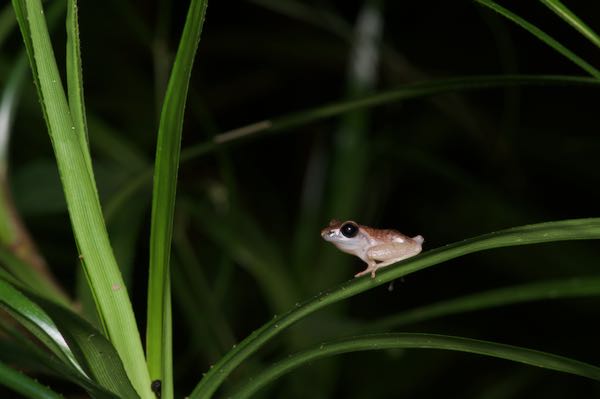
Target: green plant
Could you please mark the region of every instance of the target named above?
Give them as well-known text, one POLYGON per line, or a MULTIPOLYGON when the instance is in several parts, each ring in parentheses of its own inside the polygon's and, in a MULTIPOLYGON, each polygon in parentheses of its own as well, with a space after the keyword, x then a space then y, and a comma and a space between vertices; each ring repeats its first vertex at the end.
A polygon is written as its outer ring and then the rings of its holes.
MULTIPOLYGON (((435 154, 439 143, 430 137, 420 150, 406 136, 399 146, 388 133, 383 139, 371 135, 376 109, 423 98, 451 117, 476 142, 487 143, 480 114, 457 95, 485 89, 564 86, 572 90, 592 92, 600 85, 600 71, 528 20, 490 0, 475 1, 514 22, 591 76, 517 74, 470 76, 405 83, 397 89, 377 91, 378 62, 407 76, 420 76, 383 37, 383 1, 365 1, 354 28, 331 11, 293 1, 256 0, 251 3, 328 31, 352 47, 344 100, 250 124, 220 133, 204 98, 190 82, 208 0, 191 0, 171 67, 166 67, 170 3, 159 1, 157 37, 126 3, 112 6, 124 15, 134 35, 151 50, 155 66, 154 85, 159 104, 155 160, 152 168, 144 155, 145 136, 137 147, 92 112, 85 110, 83 73, 77 0, 67 0, 65 72, 61 74, 49 33, 65 11, 62 1, 53 2, 45 13, 41 0, 13 0, 0 14, 0 46, 17 20, 56 161, 81 267, 77 299, 71 300, 63 280, 53 277, 21 220, 19 204, 13 205, 8 175, 7 142, 0 144, 0 302, 5 312, 1 325, 0 384, 29 398, 58 397, 66 381, 68 394, 77 386, 96 398, 172 398, 182 394, 201 399, 223 392, 234 397, 249 397, 295 369, 280 397, 333 397, 341 389, 333 383, 339 370, 335 355, 379 349, 391 354, 400 349, 413 348, 469 352, 600 381, 600 368, 590 363, 539 350, 543 346, 512 345, 445 334, 382 333, 440 317, 548 299, 597 297, 600 291, 597 272, 566 273, 551 280, 491 289, 397 312, 387 307, 386 316, 374 321, 349 316, 348 306, 352 297, 425 269, 483 251, 506 248, 567 241, 600 239, 600 218, 572 218, 497 230, 500 221, 526 220, 495 191, 435 154), (486 234, 473 234, 488 227, 483 219, 452 229, 458 240, 381 270, 374 279, 358 278, 339 284, 346 274, 343 255, 319 245, 317 232, 327 218, 382 217, 379 211, 391 173, 382 157, 401 169, 401 192, 410 187, 415 170, 422 170, 469 193, 461 199, 460 218, 493 213, 497 216, 486 234), (263 185, 261 172, 239 180, 235 166, 241 150, 251 163, 272 152, 266 133, 290 133, 339 116, 331 144, 318 135, 308 147, 302 185, 295 217, 285 216, 284 187, 263 185), (141 311, 130 296, 141 263, 134 259, 150 195, 149 252, 147 307, 141 311), (235 344, 237 333, 249 311, 237 308, 238 324, 232 325, 228 315, 234 308, 262 302, 259 318, 275 313, 270 321, 235 344), (214 174, 197 186, 183 188, 176 199, 179 166, 210 162, 214 174), (187 99, 191 119, 206 133, 205 139, 181 149, 187 99), (260 290, 260 301, 251 290, 238 293, 233 275, 248 279, 260 290), (265 348, 273 354, 296 353, 279 361, 251 356, 265 348), (94 146, 110 166, 104 171, 90 153, 94 146), (146 313, 145 353, 137 322, 146 313), (180 348, 174 334, 188 330, 188 346, 180 348), (252 209, 249 193, 254 193, 267 210, 252 209), (34 380, 33 376, 50 376, 51 388, 34 380), (117 181, 111 192, 98 189, 112 179, 117 181), (300 368, 318 359, 314 369, 300 368), (206 242, 192 239, 198 233, 206 242)), ((8 115, 0 133, 8 136, 24 88, 25 58, 21 55, 6 80, 0 112, 8 115)), ((559 1, 540 1, 597 47, 600 39, 592 29, 559 1)), ((580 246, 578 255, 548 250, 542 264, 588 264, 596 255, 590 247, 580 246)), ((498 137, 497 152, 490 151, 490 164, 517 164, 502 150, 504 142, 498 137)), ((431 365, 415 371, 414 381, 435 379, 435 369, 431 365)), ((281 181, 292 181, 293 169, 284 162, 281 181)), ((154 123, 139 118, 128 114, 133 124, 154 127, 154 123)), ((415 207, 395 204, 403 218, 415 207)), ((290 158, 294 148, 288 143, 280 152, 290 158)), ((383 397, 394 389, 376 388, 383 397)), ((200 57, 200 64, 211 64, 210 58, 200 57)), ((348 397, 360 397, 364 392, 359 389, 348 397)), ((492 381, 483 390, 494 390, 492 381)))

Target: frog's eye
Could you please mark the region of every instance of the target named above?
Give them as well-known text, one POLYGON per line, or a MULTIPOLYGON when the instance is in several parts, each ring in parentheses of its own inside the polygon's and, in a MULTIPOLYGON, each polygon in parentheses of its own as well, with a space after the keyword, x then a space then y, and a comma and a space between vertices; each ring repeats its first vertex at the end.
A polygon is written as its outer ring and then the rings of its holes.
POLYGON ((358 226, 355 224, 351 222, 347 222, 342 225, 342 226, 340 230, 343 235, 348 238, 352 238, 356 236, 358 232, 358 226))

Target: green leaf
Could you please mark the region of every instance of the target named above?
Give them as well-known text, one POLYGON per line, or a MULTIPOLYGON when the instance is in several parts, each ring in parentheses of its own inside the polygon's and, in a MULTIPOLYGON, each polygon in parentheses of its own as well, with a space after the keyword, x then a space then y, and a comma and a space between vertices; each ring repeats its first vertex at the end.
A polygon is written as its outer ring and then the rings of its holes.
MULTIPOLYGON (((181 163, 186 162, 214 152, 226 144, 233 144, 240 143, 245 139, 258 137, 263 134, 281 132, 297 128, 313 122, 332 117, 358 109, 377 106, 405 100, 420 98, 449 92, 477 90, 513 86, 565 86, 569 85, 597 87, 600 83, 597 79, 585 77, 552 75, 503 75, 495 76, 461 77, 405 85, 401 89, 391 90, 364 97, 360 99, 335 103, 321 106, 279 117, 254 123, 216 135, 213 140, 183 149, 181 153, 181 163)), ((119 207, 126 203, 140 190, 148 185, 152 177, 152 170, 147 170, 133 178, 107 203, 107 218, 111 217, 119 207)))
POLYGON ((248 271, 258 283, 267 301, 274 312, 283 312, 298 299, 299 295, 293 283, 286 272, 282 258, 277 247, 269 240, 256 222, 248 215, 236 209, 228 211, 224 214, 218 214, 212 209, 199 202, 186 201, 182 203, 198 224, 203 233, 209 237, 233 259, 248 271))
POLYGON ((9 367, 2 362, 0 362, 0 385, 2 385, 9 388, 15 392, 20 394, 27 398, 36 399, 62 399, 63 397, 49 388, 41 384, 37 381, 25 375, 24 374, 9 367))
POLYGON ((213 291, 204 272, 203 267, 195 253, 194 249, 185 232, 182 223, 177 223, 174 233, 174 246, 179 260, 178 267, 173 268, 174 291, 185 320, 192 332, 192 336, 196 337, 193 344, 207 351, 210 356, 217 359, 235 344, 236 340, 230 325, 229 325, 222 309, 217 302, 213 291), (199 340, 197 334, 207 335, 209 339, 199 340))
POLYGON ((42 215, 62 213, 66 213, 67 207, 56 164, 52 159, 44 159, 42 158, 28 163, 13 171, 11 175, 11 184, 15 203, 21 214, 25 216, 36 215, 42 215), (39 201, 39 198, 44 198, 44 201, 39 201))
POLYGON ((98 331, 74 313, 60 305, 30 293, 26 295, 20 292, 6 281, 0 280, 0 301, 12 316, 22 324, 50 349, 63 364, 58 367, 58 371, 83 387, 96 396, 107 397, 105 390, 112 392, 108 397, 115 397, 138 399, 139 397, 129 381, 117 352, 107 339, 98 331))
POLYGON ((597 79, 577 76, 545 75, 501 75, 495 76, 459 77, 404 85, 399 89, 386 91, 354 100, 346 101, 324 105, 284 116, 258 122, 228 131, 215 136, 213 141, 186 148, 181 154, 182 162, 214 151, 218 145, 256 136, 260 133, 273 133, 300 127, 306 124, 359 109, 387 104, 394 102, 431 96, 439 94, 457 91, 461 92, 502 87, 521 86, 575 85, 596 86, 600 84, 597 79))
POLYGON ((509 305, 548 299, 554 299, 596 296, 600 295, 600 278, 592 277, 578 278, 556 281, 547 281, 500 288, 451 299, 408 310, 373 322, 369 322, 368 331, 379 331, 445 316, 509 305))
POLYGON ((169 81, 162 109, 158 134, 154 176, 150 247, 150 258, 146 342, 148 368, 152 380, 162 380, 162 398, 169 399, 173 398, 172 365, 170 361, 172 354, 170 315, 171 311, 169 262, 171 253, 171 243, 173 224, 173 218, 184 112, 191 72, 204 21, 207 0, 191 0, 186 21, 169 81))
POLYGON ((21 220, 14 204, 8 177, 7 155, 9 147, 10 137, 14 115, 18 105, 22 83, 27 73, 27 60, 23 51, 14 64, 0 100, 0 263, 14 275, 29 286, 37 290, 42 294, 66 305, 68 301, 67 297, 59 288, 45 268, 45 264, 37 253, 21 220))
POLYGON ((124 132, 115 129, 105 121, 97 117, 92 114, 87 120, 91 137, 90 144, 97 153, 113 161, 121 168, 127 171, 133 172, 137 172, 148 169, 149 163, 141 148, 137 148, 135 144, 129 141, 124 132))
POLYGON ((0 302, 6 310, 30 331, 34 335, 41 341, 60 359, 70 367, 74 369, 82 376, 87 377, 67 343, 61 332, 47 313, 6 281, 0 279, 0 302))
POLYGON ((24 261, 16 257, 15 255, 4 248, 0 247, 0 264, 15 277, 16 277, 22 286, 28 287, 33 291, 44 297, 51 299, 68 307, 70 302, 63 292, 58 289, 47 277, 43 276, 40 272, 24 261))
POLYGON ((78 361, 85 369, 88 375, 101 386, 120 398, 139 399, 139 396, 131 384, 116 350, 110 342, 96 329, 77 315, 49 301, 40 300, 39 303, 59 328, 78 361))
MULTIPOLYGON (((23 52, 16 60, 4 87, 0 101, 0 132, 0 166, 2 174, 6 173, 7 154, 9 146, 9 139, 12 128, 14 116, 18 106, 21 88, 23 82, 27 71, 27 65, 25 55, 23 52)), ((3 238, 7 233, 2 233, 3 238)), ((6 229, 3 226, 2 231, 6 229)))
MULTIPOLYGON (((66 66, 68 101, 72 119, 80 138, 82 148, 87 148, 89 144, 84 100, 83 95, 83 84, 82 71, 77 13, 77 0, 68 0, 67 11, 67 30, 66 66)), ((85 152, 90 170, 92 170, 89 149, 85 152)))
POLYGON ((482 5, 491 9, 503 16, 512 21, 526 30, 551 47, 562 55, 597 79, 600 79, 600 71, 575 54, 556 40, 534 25, 491 0, 474 0, 482 5))
POLYGON ((139 334, 129 298, 110 245, 99 202, 90 162, 89 149, 82 138, 85 133, 81 131, 78 123, 72 119, 70 109, 63 87, 51 44, 42 6, 40 0, 13 0, 13 4, 25 43, 57 161, 77 245, 81 253, 85 270, 106 334, 117 350, 122 360, 126 371, 137 392, 144 398, 154 398, 150 388, 150 381, 139 334))
POLYGON ((10 34, 16 26, 16 21, 14 13, 12 8, 10 4, 6 4, 0 12, 0 48, 4 46, 4 43, 6 39, 10 34))
MULTIPOLYGON (((50 351, 45 350, 37 341, 28 341, 32 338, 27 335, 23 335, 23 331, 8 324, 0 324, 0 328, 5 339, 10 338, 10 342, 2 342, 1 354, 3 360, 17 366, 21 365, 28 370, 62 377, 82 387, 94 398, 101 399, 117 399, 115 395, 91 380, 86 373, 82 373, 80 367, 74 367, 60 356, 53 354, 56 350, 44 335, 37 330, 41 329, 33 322, 27 320, 27 314, 21 315, 16 310, 7 310, 11 315, 41 341, 50 351)), ((73 356, 78 357, 78 352, 74 351, 73 356)), ((69 341, 63 334, 64 342, 69 341)), ((45 313, 46 318, 50 317, 45 313)), ((59 334, 57 331, 54 335, 59 334)))
POLYGON ((572 374, 600 381, 600 368, 592 365, 568 358, 535 350, 503 344, 460 337, 428 334, 403 333, 399 334, 390 334, 359 336, 323 344, 316 348, 295 354, 279 362, 264 370, 253 378, 230 397, 237 399, 247 398, 264 386, 296 368, 318 359, 344 353, 360 351, 404 348, 435 349, 457 351, 484 355, 509 360, 529 365, 572 374))
MULTIPOLYGON (((327 202, 322 209, 325 214, 344 220, 366 216, 360 211, 366 194, 364 188, 367 183, 369 166, 371 121, 369 107, 342 114, 337 128, 333 135, 333 142, 328 161, 327 191, 323 198, 317 202, 327 202)), ((349 71, 347 82, 348 98, 358 99, 372 92, 378 77, 380 52, 382 47, 383 11, 379 1, 365 1, 358 15, 353 31, 353 39, 347 67, 349 71)), ((345 262, 338 257, 331 258, 335 255, 335 251, 324 251, 322 255, 321 264, 331 265, 331 271, 327 273, 317 273, 313 278, 317 287, 326 286, 342 278, 343 268, 335 266, 345 262)), ((322 219, 317 216, 310 227, 311 233, 320 230, 322 219)), ((305 269, 306 265, 296 265, 296 269, 305 269)), ((313 238, 313 233, 305 236, 313 238)), ((321 190, 325 191, 324 183, 321 190)), ((309 229, 305 228, 306 235, 309 229)), ((301 229, 303 223, 299 222, 301 229)))
POLYGON ((595 45, 600 48, 600 37, 587 25, 576 15, 563 4, 558 0, 540 0, 541 2, 554 12, 561 18, 568 23, 578 31, 595 45))
POLYGON ((432 250, 401 262, 396 266, 382 269, 373 280, 369 277, 350 280, 336 288, 326 291, 307 301, 283 315, 267 323, 254 332, 233 349, 210 370, 192 392, 190 399, 208 398, 216 391, 223 381, 235 368, 272 338, 299 320, 322 308, 383 284, 415 272, 467 254, 495 248, 568 240, 600 239, 600 218, 589 218, 550 222, 512 228, 479 236, 432 250))

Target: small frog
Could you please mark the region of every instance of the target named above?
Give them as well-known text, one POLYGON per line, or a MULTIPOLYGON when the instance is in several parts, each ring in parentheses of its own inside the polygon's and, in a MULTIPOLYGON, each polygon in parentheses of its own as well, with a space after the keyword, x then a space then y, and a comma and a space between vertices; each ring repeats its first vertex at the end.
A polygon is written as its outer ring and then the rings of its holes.
POLYGON ((419 235, 411 238, 395 230, 373 228, 361 225, 353 221, 341 222, 335 219, 330 222, 329 226, 321 230, 321 236, 327 241, 332 243, 341 251, 357 256, 367 263, 367 268, 354 276, 359 277, 370 273, 373 279, 378 269, 419 254, 422 249, 423 237, 419 235))

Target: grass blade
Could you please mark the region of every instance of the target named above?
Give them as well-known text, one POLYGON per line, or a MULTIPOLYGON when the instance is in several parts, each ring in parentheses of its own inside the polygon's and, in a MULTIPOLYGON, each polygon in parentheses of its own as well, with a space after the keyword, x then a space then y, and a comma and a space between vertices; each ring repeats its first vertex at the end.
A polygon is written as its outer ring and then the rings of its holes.
POLYGON ((208 329, 212 339, 205 341, 213 352, 221 355, 234 345, 236 341, 234 334, 222 310, 217 302, 212 289, 203 270, 203 266, 196 255, 193 247, 186 234, 184 226, 179 222, 179 228, 175 229, 174 241, 176 252, 180 261, 179 267, 173 270, 174 280, 179 280, 181 289, 179 302, 185 315, 184 319, 190 324, 193 331, 208 329))
MULTIPOLYGON (((27 72, 27 65, 23 52, 17 59, 7 80, 0 100, 0 169, 4 175, 7 167, 7 157, 10 135, 12 129, 14 117, 19 101, 21 87, 27 72)), ((6 234, 2 233, 2 239, 6 234)), ((0 230, 5 231, 4 227, 0 230)))
POLYGON ((0 12, 0 48, 3 47, 4 43, 6 39, 10 34, 16 26, 16 21, 15 17, 14 12, 10 4, 6 4, 0 12))
POLYGON ((353 279, 331 290, 326 291, 307 301, 283 315, 267 323, 254 332, 233 349, 211 369, 206 374, 190 395, 190 399, 208 398, 216 391, 223 381, 236 367, 268 341, 299 320, 324 307, 409 274, 467 254, 495 248, 567 240, 600 239, 600 218, 591 218, 549 222, 512 228, 491 233, 469 239, 432 250, 426 252, 402 262, 396 266, 381 270, 375 279, 367 278, 353 279))
MULTIPOLYGON (((0 324, 0 330, 4 339, 0 340, 0 348, 1 360, 10 364, 14 367, 26 369, 30 372, 52 375, 64 378, 78 385, 84 389, 95 399, 116 399, 116 396, 90 379, 85 373, 81 373, 81 370, 71 366, 60 357, 55 355, 50 347, 50 352, 36 341, 30 341, 31 338, 23 335, 23 330, 6 324, 0 324)), ((36 326, 24 317, 18 316, 14 318, 31 331, 36 326)), ((39 338, 44 342, 44 337, 34 334, 39 338)), ((17 315, 13 310, 12 316, 17 315)), ((76 350, 72 354, 77 355, 76 350)), ((68 341, 67 337, 63 337, 68 341)))
POLYGON ((282 255, 279 250, 251 217, 238 210, 230 210, 225 214, 216 214, 214 210, 202 203, 187 200, 182 204, 197 222, 200 229, 226 253, 249 272, 258 283, 272 311, 279 313, 289 308, 299 297, 297 290, 285 269, 282 255))
POLYGON ((65 365, 76 370, 82 376, 87 377, 67 343, 61 332, 47 313, 18 290, 6 281, 0 279, 0 304, 16 319, 51 350, 65 365))
POLYGON ((83 83, 79 36, 79 29, 77 15, 77 0, 67 0, 67 10, 66 29, 67 33, 66 64, 66 73, 67 83, 68 101, 72 119, 78 133, 82 148, 88 148, 84 153, 89 164, 89 170, 93 171, 89 150, 88 134, 85 109, 83 94, 83 83))
POLYGON ((169 399, 173 397, 171 351, 171 342, 166 341, 170 331, 170 310, 169 265, 176 189, 184 111, 191 71, 204 20, 207 0, 192 0, 189 7, 188 14, 169 81, 162 109, 158 137, 154 177, 150 247, 150 261, 148 299, 148 322, 146 336, 147 359, 149 372, 152 380, 162 380, 162 398, 169 399))
POLYGON ((140 338, 130 300, 114 257, 109 241, 99 202, 90 162, 88 148, 80 139, 84 132, 78 132, 76 124, 72 119, 51 44, 42 6, 40 0, 12 0, 29 57, 49 132, 57 160, 77 244, 82 256, 87 278, 92 289, 105 332, 121 357, 126 371, 137 392, 144 398, 152 398, 153 394, 150 389, 150 382, 140 338))
POLYGON ((575 64, 597 79, 600 79, 600 71, 599 71, 591 65, 568 49, 553 38, 534 25, 491 0, 474 0, 482 5, 489 8, 515 23, 523 28, 554 49, 575 64))
POLYGON ((103 396, 139 399, 125 372, 122 362, 113 346, 102 334, 78 316, 65 308, 28 291, 24 288, 25 295, 2 278, 0 282, 0 304, 18 321, 42 342, 56 357, 60 365, 54 365, 53 369, 80 385, 91 393, 103 396))
POLYGON ((568 23, 594 44, 596 46, 600 48, 600 37, 587 25, 576 15, 563 4, 558 0, 540 0, 541 2, 554 12, 561 18, 568 23))
POLYGON ((460 77, 404 85, 401 89, 385 91, 358 99, 325 105, 276 118, 258 122, 222 133, 215 136, 214 141, 187 148, 182 153, 182 162, 215 150, 216 144, 223 144, 257 135, 259 133, 272 133, 299 127, 309 123, 335 116, 362 108, 378 106, 404 100, 427 97, 438 94, 459 91, 466 91, 515 86, 554 85, 590 85, 595 86, 599 84, 597 79, 574 76, 544 75, 501 75, 495 76, 460 77))
MULTIPOLYGON (((328 181, 326 190, 323 179, 321 189, 326 192, 322 199, 316 200, 315 203, 326 202, 321 209, 326 215, 331 215, 344 220, 354 217, 364 217, 361 207, 364 203, 365 192, 364 188, 369 178, 371 117, 370 108, 363 108, 343 114, 336 130, 333 134, 331 152, 326 159, 328 174, 324 181, 328 181)), ((358 14, 353 31, 353 38, 347 65, 348 70, 347 85, 349 99, 357 99, 373 92, 378 79, 384 23, 382 1, 365 1, 358 14)), ((336 267, 347 260, 334 256, 334 251, 326 251, 321 253, 317 250, 321 258, 319 263, 331 265, 330 273, 318 273, 318 264, 313 271, 314 284, 319 287, 326 287, 342 278, 342 267, 336 267)), ((318 216, 308 228, 304 228, 311 240, 315 231, 319 232, 322 214, 318 216)), ((304 269, 306 265, 295 265, 295 269, 304 269)), ((308 260, 316 258, 316 254, 309 254, 308 260)), ((299 229, 303 227, 301 221, 299 229)))
POLYGON ((59 394, 35 380, 22 373, 15 370, 9 367, 0 361, 0 385, 7 387, 26 398, 37 399, 63 399, 62 395, 59 394))
POLYGON ((547 281, 500 288, 451 299, 412 309, 369 323, 368 331, 381 331, 400 326, 455 314, 509 305, 548 299, 571 298, 594 296, 600 295, 600 278, 590 277, 556 281, 547 281))
POLYGON ((140 399, 128 378, 122 363, 113 345, 97 330, 84 320, 75 314, 51 302, 39 299, 38 303, 57 325, 77 359, 91 379, 118 398, 140 399))
POLYGON ((35 288, 45 295, 64 304, 68 304, 68 299, 50 273, 45 262, 38 252, 14 204, 11 188, 9 183, 7 157, 14 116, 18 106, 21 87, 27 72, 27 61, 24 51, 15 62, 1 97, 0 102, 0 243, 3 247, 0 251, 0 262, 15 275, 30 286, 35 288))
POLYGON ((3 268, 10 272, 12 276, 16 277, 21 285, 28 287, 40 295, 47 298, 51 299, 68 307, 70 303, 68 299, 63 292, 58 289, 56 285, 43 274, 36 270, 28 263, 20 259, 6 249, 0 247, 0 263, 3 268))
POLYGON ((600 368, 583 362, 552 354, 525 348, 492 342, 452 336, 425 334, 404 333, 400 334, 371 335, 354 337, 321 345, 317 348, 295 354, 282 361, 276 363, 253 378, 230 397, 237 399, 247 398, 264 386, 298 367, 322 358, 350 352, 399 348, 437 349, 472 353, 504 359, 529 365, 572 374, 600 381, 600 368))
MULTIPOLYGON (((296 113, 254 123, 219 134, 213 140, 185 148, 181 153, 181 162, 183 163, 214 152, 224 144, 235 144, 249 138, 255 138, 263 134, 281 132, 300 127, 307 124, 365 107, 372 107, 400 101, 425 97, 450 92, 476 90, 515 86, 558 86, 565 85, 599 87, 600 83, 597 79, 577 76, 545 75, 493 75, 491 76, 467 77, 452 78, 406 85, 400 89, 386 91, 355 100, 324 105, 296 113)), ((146 170, 130 180, 107 204, 107 219, 114 215, 118 208, 129 201, 137 192, 148 185, 152 177, 152 170, 146 170)))

